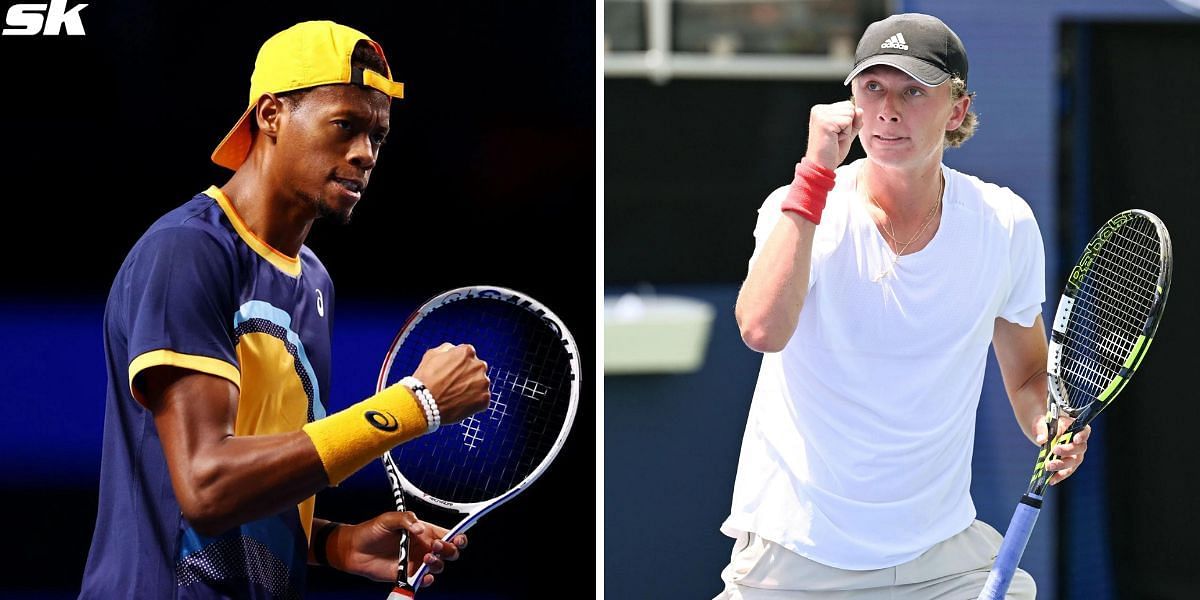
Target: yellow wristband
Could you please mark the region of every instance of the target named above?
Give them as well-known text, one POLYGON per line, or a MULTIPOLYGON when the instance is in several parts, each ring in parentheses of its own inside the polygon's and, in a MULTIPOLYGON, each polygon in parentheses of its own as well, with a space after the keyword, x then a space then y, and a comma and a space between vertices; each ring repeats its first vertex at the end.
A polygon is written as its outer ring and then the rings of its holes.
POLYGON ((312 440, 331 483, 335 485, 395 446, 423 434, 428 427, 421 405, 406 386, 396 384, 344 410, 303 426, 303 430, 312 440))

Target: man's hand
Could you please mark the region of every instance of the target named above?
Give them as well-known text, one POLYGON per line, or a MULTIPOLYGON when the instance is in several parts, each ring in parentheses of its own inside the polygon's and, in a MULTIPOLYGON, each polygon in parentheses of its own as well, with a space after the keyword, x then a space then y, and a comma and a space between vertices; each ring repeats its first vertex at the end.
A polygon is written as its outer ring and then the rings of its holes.
POLYGON ((813 106, 810 112, 808 143, 806 157, 809 161, 831 170, 836 169, 846 157, 855 138, 863 126, 862 109, 855 106, 849 100, 833 104, 813 106))
MULTIPOLYGON (((1087 448, 1087 441, 1090 436, 1091 428, 1089 424, 1081 431, 1074 435, 1070 443, 1056 445, 1050 452, 1059 458, 1047 462, 1044 467, 1046 471, 1055 473, 1049 481, 1049 485, 1055 485, 1075 473, 1082 462, 1087 448)), ((1047 422, 1043 416, 1034 426, 1036 433, 1036 443, 1043 446, 1047 440, 1047 422)), ((1060 417, 1057 426, 1057 431, 1059 436, 1068 429, 1073 420, 1069 417, 1060 417)))
POLYGON ((454 345, 445 343, 440 346, 426 351, 413 375, 425 384, 437 403, 442 424, 455 423, 487 408, 490 400, 490 384, 487 374, 487 366, 485 362, 477 358, 474 347, 468 344, 454 345))
POLYGON ((397 561, 399 554, 400 530, 409 531, 408 574, 414 574, 423 563, 429 565, 429 570, 420 583, 420 587, 428 587, 434 583, 434 574, 442 573, 446 561, 456 560, 467 545, 467 538, 463 533, 455 537, 451 545, 441 539, 448 531, 444 528, 418 520, 413 512, 388 512, 356 525, 342 525, 329 536, 327 552, 330 565, 340 570, 374 580, 394 583, 397 572, 397 561))

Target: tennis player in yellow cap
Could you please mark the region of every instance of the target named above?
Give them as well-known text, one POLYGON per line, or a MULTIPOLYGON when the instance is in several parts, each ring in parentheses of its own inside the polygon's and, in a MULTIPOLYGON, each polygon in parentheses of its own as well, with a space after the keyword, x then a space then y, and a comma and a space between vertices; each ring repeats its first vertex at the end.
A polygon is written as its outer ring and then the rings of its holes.
POLYGON ((315 219, 330 216, 347 221, 367 186, 388 131, 391 101, 403 97, 403 84, 394 81, 381 47, 362 32, 328 21, 300 23, 268 39, 258 53, 245 112, 212 154, 213 161, 235 172, 226 184, 203 191, 156 221, 132 248, 117 274, 107 302, 104 321, 108 383, 98 515, 80 598, 301 598, 308 564, 322 564, 379 581, 395 579, 401 528, 411 533, 410 573, 424 560, 435 574, 467 544, 461 535, 448 544, 438 539, 447 532, 408 513, 389 512, 361 524, 341 525, 314 517, 314 493, 340 481, 391 448, 438 425, 456 422, 488 406, 486 367, 470 346, 445 344, 429 351, 412 375, 432 393, 432 401, 399 384, 335 414, 327 415, 334 288, 324 266, 304 242, 315 219))

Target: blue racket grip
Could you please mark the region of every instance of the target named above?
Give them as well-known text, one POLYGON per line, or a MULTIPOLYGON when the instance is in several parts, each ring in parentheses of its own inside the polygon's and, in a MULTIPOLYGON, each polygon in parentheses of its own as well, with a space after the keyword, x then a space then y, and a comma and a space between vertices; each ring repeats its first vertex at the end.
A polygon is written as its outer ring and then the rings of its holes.
POLYGON ((992 570, 979 597, 979 600, 1003 600, 1022 556, 1040 512, 1042 504, 1042 496, 1034 494, 1026 494, 1022 498, 1015 511, 1004 537, 992 570))

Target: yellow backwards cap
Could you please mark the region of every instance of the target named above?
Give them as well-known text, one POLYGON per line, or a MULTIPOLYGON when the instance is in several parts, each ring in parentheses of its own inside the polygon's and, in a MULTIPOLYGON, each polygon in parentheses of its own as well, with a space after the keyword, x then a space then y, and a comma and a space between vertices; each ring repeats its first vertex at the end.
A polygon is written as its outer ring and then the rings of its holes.
POLYGON ((386 74, 351 67, 351 56, 357 42, 364 39, 384 58, 381 46, 359 31, 330 21, 311 21, 297 24, 271 37, 260 48, 251 79, 248 107, 239 120, 213 152, 212 159, 216 164, 235 170, 243 163, 248 154, 253 139, 250 132, 250 117, 259 99, 266 93, 281 93, 330 84, 357 84, 371 87, 395 98, 403 98, 403 83, 392 81, 389 67, 386 74))

